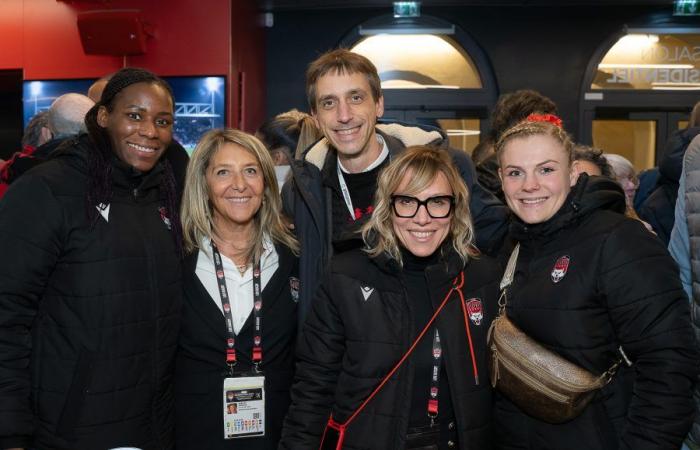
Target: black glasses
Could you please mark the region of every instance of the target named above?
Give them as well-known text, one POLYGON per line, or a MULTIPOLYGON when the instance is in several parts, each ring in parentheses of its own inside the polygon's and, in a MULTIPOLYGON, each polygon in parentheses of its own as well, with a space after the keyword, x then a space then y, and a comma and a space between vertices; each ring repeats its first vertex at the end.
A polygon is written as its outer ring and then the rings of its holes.
POLYGON ((427 212, 430 217, 436 219, 448 217, 451 213, 455 203, 454 196, 447 195, 430 197, 424 200, 420 200, 412 196, 400 195, 393 195, 391 198, 393 209, 396 216, 402 218, 413 218, 417 213, 421 205, 425 207, 427 212))

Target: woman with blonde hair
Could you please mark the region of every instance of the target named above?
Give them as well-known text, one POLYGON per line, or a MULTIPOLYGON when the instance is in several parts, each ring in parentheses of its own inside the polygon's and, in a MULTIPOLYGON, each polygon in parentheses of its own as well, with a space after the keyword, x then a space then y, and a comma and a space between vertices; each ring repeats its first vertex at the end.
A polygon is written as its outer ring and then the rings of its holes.
POLYGON ((469 193, 447 151, 422 146, 409 148, 386 167, 379 177, 374 213, 363 229, 364 250, 356 249, 337 256, 332 263, 331 272, 318 291, 296 352, 299 360, 292 395, 292 405, 285 422, 281 448, 296 449, 326 448, 334 448, 339 439, 348 448, 383 449, 490 448, 491 394, 486 375, 486 333, 496 307, 498 266, 487 257, 477 256, 473 246, 473 226, 469 210, 469 193))
POLYGON ((281 201, 271 157, 261 142, 253 136, 234 129, 217 129, 205 134, 194 150, 188 169, 182 203, 182 219, 185 251, 184 305, 175 374, 176 424, 176 445, 178 449, 276 449, 284 414, 289 404, 289 392, 294 368, 293 347, 296 335, 296 308, 299 289, 297 261, 298 244, 280 218, 281 201), (238 408, 228 408, 232 401, 237 402, 238 408))
MULTIPOLYGON (((691 425, 694 408, 692 390, 697 374, 697 354, 688 306, 674 263, 661 243, 636 220, 625 217, 625 197, 618 183, 605 177, 591 177, 576 170, 571 139, 558 118, 551 115, 534 115, 503 133, 496 145, 504 194, 513 214, 509 237, 515 243, 507 272, 512 283, 507 289, 505 311, 509 320, 525 334, 562 358, 597 377, 607 373, 608 384, 595 391, 593 399, 574 417, 560 413, 556 418, 553 407, 546 415, 534 408, 541 403, 544 389, 538 389, 531 379, 523 378, 530 388, 519 389, 516 396, 507 387, 496 396, 495 419, 498 431, 496 441, 498 450, 549 450, 572 449, 603 450, 631 449, 640 450, 678 449, 691 425)), ((530 364, 539 364, 536 356, 529 360, 530 364)), ((498 384, 498 371, 494 370, 494 381, 498 384)))

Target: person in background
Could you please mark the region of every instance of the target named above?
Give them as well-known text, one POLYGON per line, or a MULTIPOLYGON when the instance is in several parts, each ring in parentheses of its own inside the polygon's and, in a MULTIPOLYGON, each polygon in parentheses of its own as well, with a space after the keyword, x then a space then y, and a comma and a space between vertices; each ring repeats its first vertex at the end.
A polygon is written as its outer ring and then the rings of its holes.
POLYGON ((549 98, 534 90, 524 89, 501 95, 493 109, 490 120, 491 124, 491 130, 484 140, 474 150, 472 157, 475 165, 479 183, 499 198, 500 202, 505 202, 500 179, 498 175, 498 162, 495 155, 495 144, 505 130, 520 122, 533 113, 544 114, 557 114, 556 104, 549 98))
POLYGON ((552 424, 531 417, 499 392, 496 398, 495 426, 498 450, 527 449, 550 450, 572 449, 603 450, 627 449, 642 450, 679 449, 690 427, 694 410, 692 392, 698 373, 698 352, 690 322, 689 308, 673 262, 663 245, 638 222, 622 215, 626 208, 625 196, 617 183, 604 177, 593 177, 574 171, 573 145, 568 134, 558 124, 533 117, 505 132, 496 146, 506 200, 514 214, 510 229, 510 239, 519 246, 513 284, 507 291, 507 317, 528 336, 569 361, 595 374, 603 374, 615 364, 620 364, 610 383, 603 387, 577 417, 567 422, 552 424))
POLYGON ((22 150, 13 154, 8 160, 0 162, 0 199, 2 198, 9 187, 10 180, 13 178, 12 166, 17 165, 21 165, 25 163, 23 160, 30 157, 38 147, 51 139, 51 134, 47 126, 47 111, 40 111, 32 117, 24 131, 21 143, 22 145, 22 150))
POLYGON ((305 113, 293 109, 284 113, 279 114, 262 124, 255 135, 265 144, 271 154, 275 167, 278 182, 280 189, 289 176, 291 159, 300 159, 306 149, 321 138, 321 134, 316 126, 312 117, 305 113))
POLYGON ((602 150, 592 147, 580 144, 574 145, 573 154, 573 161, 577 163, 573 165, 573 169, 579 174, 584 172, 589 175, 598 176, 603 176, 614 179, 615 175, 610 165, 603 154, 602 150))
POLYGON ((659 176, 654 190, 649 195, 638 210, 639 216, 645 221, 649 223, 662 241, 668 246, 671 231, 674 225, 674 209, 679 189, 679 181, 681 174, 683 162, 683 157, 689 144, 700 132, 700 101, 694 105, 686 128, 674 132, 666 143, 658 166, 659 176))
POLYGON ((471 159, 462 151, 451 149, 446 135, 438 129, 398 124, 377 124, 377 120, 384 113, 384 98, 381 91, 381 83, 375 65, 363 56, 341 48, 325 53, 311 63, 307 71, 306 88, 311 114, 324 137, 306 152, 303 161, 291 161, 292 178, 283 188, 285 214, 292 219, 301 245, 300 268, 301 290, 300 307, 300 320, 304 319, 322 277, 327 273, 332 255, 362 245, 356 231, 370 218, 375 207, 374 196, 379 172, 409 145, 429 145, 441 148, 453 158, 470 192, 470 207, 476 230, 475 244, 482 252, 489 253, 500 247, 506 230, 507 210, 496 198, 477 183, 471 159))
MULTIPOLYGON (((318 449, 329 415, 339 424, 356 417, 348 426, 344 447, 382 450, 397 449, 490 449, 494 431, 491 427, 491 390, 487 376, 486 333, 497 310, 499 266, 493 259, 477 254, 473 246, 474 230, 469 210, 469 193, 456 165, 448 153, 435 147, 417 146, 408 148, 393 160, 379 176, 375 212, 361 230, 364 246, 335 256, 329 274, 320 287, 299 340, 297 373, 292 391, 292 404, 284 424, 281 449, 318 449), (391 377, 391 370, 416 341, 415 349, 391 377), (358 409, 378 386, 383 386, 363 409, 358 409), (387 384, 380 384, 387 375, 387 384)), ((325 442, 323 449, 336 447, 325 442)))
MULTIPOLYGON (((696 336, 696 342, 700 342, 700 277, 700 246, 698 246, 700 231, 697 218, 700 213, 700 184, 698 176, 700 175, 700 137, 695 137, 688 146, 683 159, 683 167, 679 183, 679 188, 675 210, 675 220, 671 234, 668 248, 671 255, 679 266, 681 281, 691 304, 693 325, 696 336)), ((700 387, 696 386, 694 397, 696 404, 695 418, 691 429, 686 441, 686 448, 692 450, 700 449, 700 387)))
POLYGON ((273 450, 277 448, 283 419, 289 405, 289 392, 294 373, 294 349, 297 327, 296 315, 299 291, 297 254, 299 245, 280 218, 281 200, 271 157, 261 142, 253 136, 234 129, 217 129, 206 133, 195 148, 188 171, 182 206, 182 218, 186 257, 184 284, 184 308, 175 368, 176 416, 176 447, 181 450, 218 449, 273 450), (240 377, 258 369, 265 375, 265 436, 224 440, 224 392, 231 399, 234 392, 224 390, 224 377, 240 377), (227 351, 233 349, 235 361, 227 361, 227 351))
POLYGON ((100 101, 91 108, 84 119, 89 133, 67 139, 50 159, 18 179, 0 203, 0 255, 0 414, 0 449, 23 448, 74 450, 108 449, 123 446, 161 450, 173 448, 174 404, 172 394, 172 368, 177 339, 181 301, 181 233, 172 168, 161 158, 172 138, 174 98, 166 82, 144 69, 126 68, 116 73, 107 85, 100 101))
POLYGON ((19 177, 31 169, 47 160, 63 141, 70 137, 86 132, 84 119, 86 114, 93 106, 94 102, 84 95, 75 93, 69 93, 58 97, 47 110, 45 118, 39 118, 35 125, 36 130, 32 130, 37 136, 36 142, 40 144, 30 151, 25 146, 21 154, 17 154, 0 169, 4 173, 3 180, 7 185, 12 183, 19 177))

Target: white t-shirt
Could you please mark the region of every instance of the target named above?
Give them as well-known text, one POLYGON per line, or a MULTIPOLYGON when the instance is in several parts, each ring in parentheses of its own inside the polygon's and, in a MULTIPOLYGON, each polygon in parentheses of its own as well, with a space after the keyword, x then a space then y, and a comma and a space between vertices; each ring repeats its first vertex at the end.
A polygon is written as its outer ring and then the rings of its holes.
MULTIPOLYGON (((222 254, 221 256, 227 289, 230 301, 234 332, 238 334, 245 323, 253 308, 253 288, 252 265, 249 265, 245 273, 241 275, 233 261, 222 254)), ((210 239, 205 239, 200 249, 195 273, 223 315, 223 310, 211 249, 211 243, 210 239)), ((263 254, 261 258, 261 289, 263 289, 277 270, 279 265, 279 258, 272 241, 266 236, 263 242, 263 254)))

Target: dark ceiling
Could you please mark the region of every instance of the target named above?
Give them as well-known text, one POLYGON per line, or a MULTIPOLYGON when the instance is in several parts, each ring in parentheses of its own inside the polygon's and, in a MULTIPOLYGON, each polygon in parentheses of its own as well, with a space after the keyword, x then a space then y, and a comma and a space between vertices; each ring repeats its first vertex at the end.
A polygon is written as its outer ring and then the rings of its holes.
MULTIPOLYGON (((639 6, 672 5, 674 0, 518 0, 421 0, 422 7, 441 6, 626 6, 639 6)), ((270 11, 310 9, 371 8, 391 8, 392 0, 258 0, 263 9, 270 11)))

